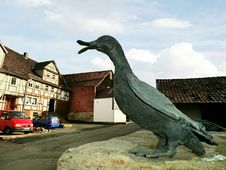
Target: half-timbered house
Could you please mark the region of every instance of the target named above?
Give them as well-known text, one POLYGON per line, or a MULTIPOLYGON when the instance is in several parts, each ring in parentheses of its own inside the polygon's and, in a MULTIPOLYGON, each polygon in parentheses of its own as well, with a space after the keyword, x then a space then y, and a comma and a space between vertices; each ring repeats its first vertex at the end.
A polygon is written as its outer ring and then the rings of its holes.
POLYGON ((25 112, 29 117, 33 117, 33 115, 40 115, 47 112, 56 112, 60 113, 65 114, 67 113, 69 97, 69 89, 66 83, 60 73, 54 61, 50 61, 40 62, 35 61, 30 58, 27 53, 21 54, 5 46, 1 42, 0 47, 0 109, 5 109, 25 111, 25 112))

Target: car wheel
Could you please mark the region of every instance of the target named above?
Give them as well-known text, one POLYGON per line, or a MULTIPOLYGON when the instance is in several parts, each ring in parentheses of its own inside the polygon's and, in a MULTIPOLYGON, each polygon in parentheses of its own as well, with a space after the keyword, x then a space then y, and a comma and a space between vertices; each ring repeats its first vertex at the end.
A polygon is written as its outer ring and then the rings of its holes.
POLYGON ((6 127, 4 131, 4 134, 8 135, 12 133, 12 131, 10 127, 6 127))

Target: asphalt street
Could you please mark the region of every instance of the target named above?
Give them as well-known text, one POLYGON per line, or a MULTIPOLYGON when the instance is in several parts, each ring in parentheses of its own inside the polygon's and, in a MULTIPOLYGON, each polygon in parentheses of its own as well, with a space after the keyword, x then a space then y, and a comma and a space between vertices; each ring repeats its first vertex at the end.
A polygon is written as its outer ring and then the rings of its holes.
POLYGON ((37 136, 32 138, 28 140, 25 137, 23 142, 23 138, 19 139, 19 143, 17 139, 10 141, 0 141, 0 170, 14 170, 18 169, 25 170, 56 170, 57 166, 57 161, 60 156, 66 149, 79 146, 80 145, 92 142, 106 140, 110 139, 114 137, 126 135, 141 129, 139 126, 133 123, 123 124, 104 126, 100 128, 94 128, 83 130, 76 131, 72 131, 69 133, 61 133, 53 135, 46 136, 41 138, 37 136))

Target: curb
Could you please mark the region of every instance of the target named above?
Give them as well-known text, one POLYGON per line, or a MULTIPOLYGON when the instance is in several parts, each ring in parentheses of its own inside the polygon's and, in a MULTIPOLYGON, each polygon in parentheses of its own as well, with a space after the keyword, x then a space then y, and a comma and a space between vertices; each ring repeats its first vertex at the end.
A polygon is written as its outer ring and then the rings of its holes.
POLYGON ((74 126, 71 124, 62 124, 63 128, 72 128, 74 126))

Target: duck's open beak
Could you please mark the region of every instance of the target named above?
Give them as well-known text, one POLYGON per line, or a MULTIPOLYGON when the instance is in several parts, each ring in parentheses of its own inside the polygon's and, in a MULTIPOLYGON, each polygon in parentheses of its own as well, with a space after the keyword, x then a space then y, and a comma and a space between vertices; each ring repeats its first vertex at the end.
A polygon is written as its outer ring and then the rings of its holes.
POLYGON ((77 40, 77 43, 80 45, 85 46, 87 46, 83 48, 77 53, 80 54, 90 49, 96 49, 92 42, 86 42, 81 40, 77 40))

